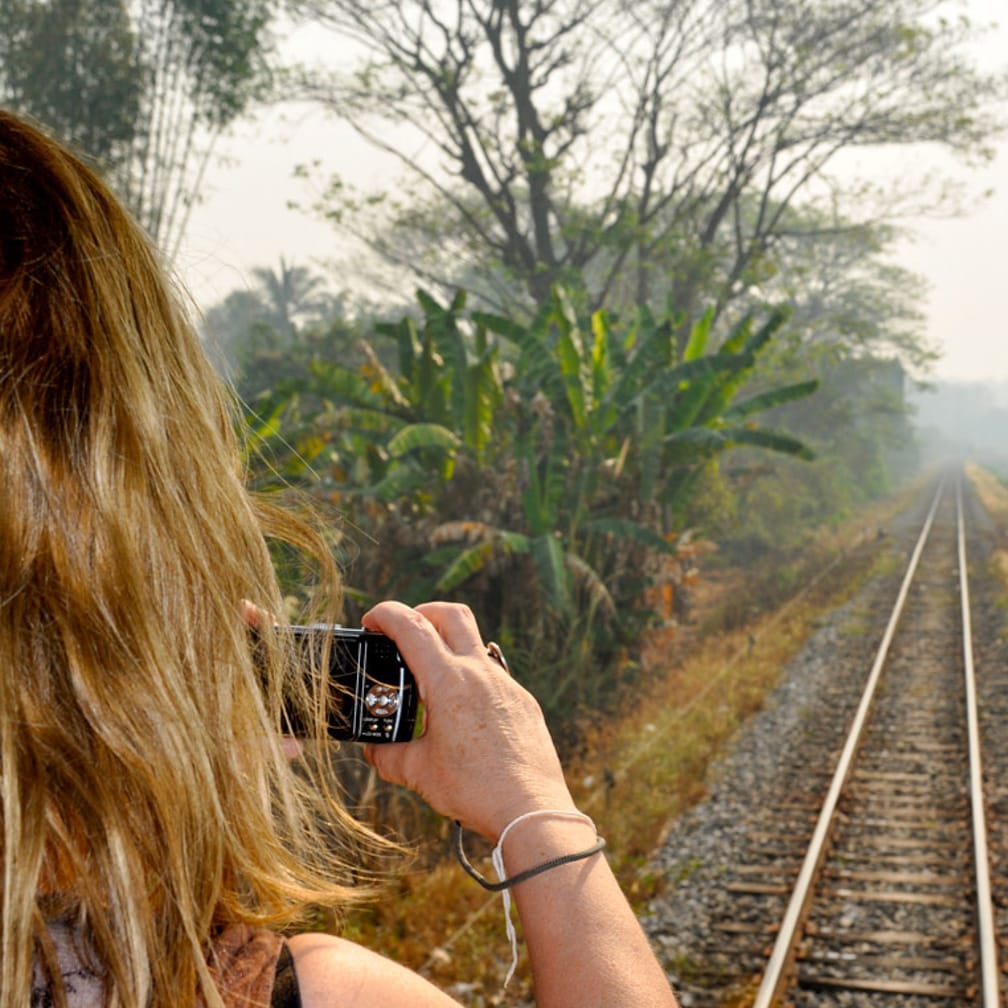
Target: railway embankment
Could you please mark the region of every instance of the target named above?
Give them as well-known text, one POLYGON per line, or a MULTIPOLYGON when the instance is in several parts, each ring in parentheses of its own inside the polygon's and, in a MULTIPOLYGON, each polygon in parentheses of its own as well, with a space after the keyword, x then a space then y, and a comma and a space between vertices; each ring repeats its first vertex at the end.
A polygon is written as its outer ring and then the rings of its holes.
MULTIPOLYGON (((851 722, 928 503, 923 496, 886 525, 873 572, 850 599, 819 617, 816 628, 785 667, 779 684, 734 739, 725 756, 706 769, 707 798, 676 819, 651 863, 662 891, 650 901, 644 922, 686 1007, 752 1004, 848 727, 851 722)), ((924 921, 945 914, 969 887, 965 828, 937 823, 938 804, 951 810, 961 802, 954 781, 948 798, 935 799, 938 771, 879 768, 861 769, 876 822, 896 823, 885 870, 871 869, 857 849, 844 853, 836 840, 843 863, 829 870, 844 877, 875 875, 868 896, 832 882, 836 919, 810 924, 809 933, 843 930, 861 941, 827 949, 810 968, 815 942, 805 940, 803 970, 822 981, 812 993, 798 994, 794 1003, 843 1006, 920 1005, 977 1003, 976 962, 958 952, 968 942, 950 923, 950 954, 927 940, 924 921), (831 978, 874 959, 878 990, 830 989, 831 978), (938 858, 910 848, 928 831, 950 834, 952 843, 938 858), (903 967, 894 953, 881 954, 867 941, 882 937, 902 945, 903 967), (940 981, 928 964, 953 961, 940 981), (896 783, 896 793, 880 797, 881 783, 896 783), (917 872, 918 886, 903 884, 917 872), (923 782, 923 797, 911 794, 923 782)), ((973 644, 988 791, 987 799, 997 932, 1008 934, 1008 862, 1008 661, 1002 568, 1008 515, 1008 495, 993 477, 974 471, 965 495, 973 644)), ((959 729, 948 727, 940 710, 955 686, 931 678, 956 663, 957 629, 941 627, 946 618, 936 600, 956 578, 953 561, 936 555, 908 607, 921 622, 904 630, 902 673, 888 685, 891 705, 925 735, 921 746, 949 762, 959 729)), ((893 738, 895 726, 876 729, 882 751, 899 748, 893 738)), ((841 810, 849 821, 855 817, 851 806, 841 810)))

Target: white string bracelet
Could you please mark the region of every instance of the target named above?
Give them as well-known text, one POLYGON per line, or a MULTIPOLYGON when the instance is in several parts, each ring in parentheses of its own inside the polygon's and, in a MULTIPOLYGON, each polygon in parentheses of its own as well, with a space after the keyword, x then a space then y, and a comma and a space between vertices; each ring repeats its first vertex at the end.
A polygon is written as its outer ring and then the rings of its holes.
POLYGON ((462 843, 462 828, 460 822, 455 822, 455 852, 462 867, 471 877, 486 889, 493 892, 501 892, 502 896, 506 930, 512 953, 512 961, 504 983, 505 989, 517 967, 518 958, 517 937, 510 911, 511 907, 510 887, 556 867, 588 858, 602 850, 607 842, 596 833, 596 843, 585 850, 553 858, 510 877, 506 876, 503 858, 503 843, 510 830, 521 822, 534 817, 551 816, 580 819, 596 829, 593 819, 581 812, 570 810, 546 810, 531 811, 518 816, 504 827, 491 854, 491 862, 500 880, 495 883, 488 880, 475 869, 466 857, 462 843))

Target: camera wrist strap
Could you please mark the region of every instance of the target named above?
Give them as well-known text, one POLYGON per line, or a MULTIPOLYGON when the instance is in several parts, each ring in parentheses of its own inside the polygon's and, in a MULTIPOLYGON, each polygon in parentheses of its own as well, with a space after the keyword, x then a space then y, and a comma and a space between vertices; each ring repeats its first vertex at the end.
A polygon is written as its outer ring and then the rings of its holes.
POLYGON ((454 843, 456 856, 466 873, 488 891, 502 893, 506 931, 512 951, 512 962, 504 982, 505 988, 515 972, 518 957, 516 932, 510 914, 511 901, 510 888, 535 876, 562 865, 586 859, 602 851, 606 845, 606 840, 598 835, 595 844, 585 850, 555 857, 507 878, 503 860, 503 841, 512 828, 527 819, 539 816, 554 816, 580 819, 595 828, 593 820, 583 813, 571 810, 547 810, 530 811, 515 818, 504 827, 491 854, 491 861, 500 881, 495 883, 485 878, 469 861, 463 848, 462 825, 456 820, 454 824, 454 843))

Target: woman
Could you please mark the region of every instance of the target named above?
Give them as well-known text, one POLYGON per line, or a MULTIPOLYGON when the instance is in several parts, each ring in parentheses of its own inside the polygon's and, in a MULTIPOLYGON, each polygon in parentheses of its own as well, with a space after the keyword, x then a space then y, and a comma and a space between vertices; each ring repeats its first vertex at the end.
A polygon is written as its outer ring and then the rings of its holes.
MULTIPOLYGON (((0 111, 0 654, 0 748, 3 890, 0 1004, 164 1006, 267 1003, 279 961, 289 954, 303 1006, 446 1006, 455 1003, 418 976, 344 939, 297 931, 320 905, 337 912, 362 896, 360 857, 382 843, 349 816, 319 778, 291 771, 278 734, 283 722, 280 698, 300 681, 282 634, 262 626, 256 662, 240 600, 282 611, 266 537, 292 542, 320 559, 322 586, 336 583, 321 543, 303 524, 256 501, 245 490, 229 404, 147 241, 94 172, 24 120, 0 111)), ((413 609, 391 602, 378 605, 363 622, 393 637, 416 675, 427 713, 427 734, 413 743, 370 748, 366 755, 383 778, 412 787, 444 814, 503 846, 504 869, 513 876, 595 846, 595 828, 575 808, 537 704, 487 653, 472 615, 461 606, 435 603, 413 609)), ((540 871, 514 887, 541 1006, 672 1006, 673 995, 603 857, 596 852, 540 871)), ((303 696, 303 716, 312 715, 312 696, 303 696)))

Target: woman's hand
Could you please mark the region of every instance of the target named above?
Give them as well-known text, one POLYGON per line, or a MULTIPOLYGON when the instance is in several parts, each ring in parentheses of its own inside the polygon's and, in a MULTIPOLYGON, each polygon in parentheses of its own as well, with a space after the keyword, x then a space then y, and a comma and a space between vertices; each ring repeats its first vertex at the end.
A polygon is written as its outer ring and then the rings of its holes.
POLYGON ((382 632, 393 639, 416 678, 426 717, 426 734, 411 743, 365 746, 365 756, 383 779, 406 786, 423 796, 437 811, 494 842, 507 823, 524 812, 541 809, 575 809, 538 702, 489 655, 472 612, 464 605, 435 602, 411 608, 396 602, 382 602, 364 616, 364 627, 382 632))
MULTIPOLYGON (((366 747, 366 756, 384 779, 408 786, 425 797, 434 808, 496 843, 506 824, 527 811, 574 809, 551 738, 536 700, 489 657, 471 612, 464 606, 436 602, 412 608, 386 601, 364 616, 364 625, 392 636, 415 675, 427 715, 426 735, 413 742, 366 747)), ((513 891, 530 954, 537 1004, 544 1008, 675 1008, 675 1000, 662 970, 602 854, 557 865, 515 886, 513 891)), ((594 828, 576 819, 544 816, 531 819, 506 837, 505 868, 512 875, 587 847, 595 840, 594 828)))

